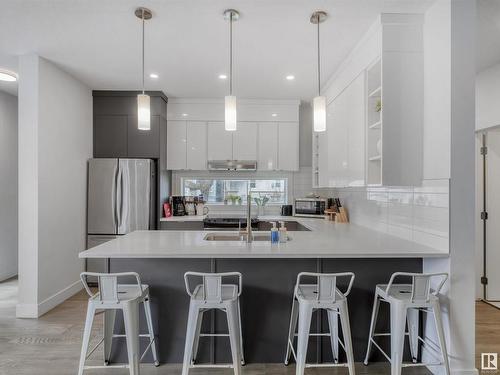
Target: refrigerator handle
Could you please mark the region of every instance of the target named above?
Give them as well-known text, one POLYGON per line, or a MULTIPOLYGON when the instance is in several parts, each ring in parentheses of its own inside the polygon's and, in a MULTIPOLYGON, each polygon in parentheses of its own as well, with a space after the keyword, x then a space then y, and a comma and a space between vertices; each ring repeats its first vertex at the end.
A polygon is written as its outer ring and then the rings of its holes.
POLYGON ((120 231, 120 228, 122 224, 122 219, 121 215, 123 200, 123 184, 122 180, 123 178, 123 174, 122 169, 120 163, 118 163, 118 168, 116 180, 117 180, 116 185, 116 197, 115 214, 117 225, 117 233, 121 232, 120 231))

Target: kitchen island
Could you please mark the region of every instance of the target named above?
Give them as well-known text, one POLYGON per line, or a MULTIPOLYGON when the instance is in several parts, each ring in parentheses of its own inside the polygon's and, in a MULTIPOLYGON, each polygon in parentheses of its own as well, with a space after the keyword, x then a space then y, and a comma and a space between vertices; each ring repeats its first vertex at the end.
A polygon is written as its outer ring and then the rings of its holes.
MULTIPOLYGON (((111 272, 135 271, 139 273, 144 283, 150 285, 155 331, 158 337, 160 362, 178 363, 182 362, 189 299, 185 290, 183 275, 185 271, 213 272, 240 271, 243 275, 243 290, 241 298, 241 310, 245 356, 248 363, 274 363, 283 361, 286 344, 293 289, 297 274, 302 271, 317 272, 336 272, 351 271, 356 274, 353 290, 348 297, 355 359, 361 362, 366 346, 375 284, 387 282, 391 274, 396 271, 421 272, 423 258, 449 256, 446 251, 436 249, 352 224, 337 224, 323 220, 294 218, 312 231, 289 232, 290 241, 283 244, 272 244, 263 240, 249 243, 241 241, 209 241, 204 238, 211 231, 137 231, 80 253, 80 258, 109 258, 111 272)), ((224 336, 201 339, 199 357, 200 362, 230 362, 229 342, 224 336)), ((310 339, 308 361, 331 361, 331 352, 328 337, 310 339)), ((204 317, 203 332, 222 333, 227 331, 225 315, 219 312, 213 312, 204 317)), ((125 344, 117 342, 113 349, 112 360, 124 361, 126 357, 125 344)), ((321 313, 313 319, 314 330, 323 331, 328 327, 326 317, 321 313)), ((383 310, 380 327, 387 326, 388 315, 383 310)), ((384 358, 373 355, 375 360, 384 358)), ((226 236, 231 232, 220 232, 226 236)), ((116 325, 122 325, 119 318, 116 325)))

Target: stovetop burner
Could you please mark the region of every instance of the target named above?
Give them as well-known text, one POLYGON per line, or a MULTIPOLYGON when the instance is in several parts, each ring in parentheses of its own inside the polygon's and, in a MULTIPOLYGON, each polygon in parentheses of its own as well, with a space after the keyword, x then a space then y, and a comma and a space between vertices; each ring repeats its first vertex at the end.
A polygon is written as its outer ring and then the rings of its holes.
MULTIPOLYGON (((204 226, 213 228, 216 227, 222 227, 220 228, 228 227, 237 228, 246 226, 247 220, 246 218, 238 217, 208 217, 204 219, 204 226)), ((251 218, 251 226, 257 226, 260 221, 256 218, 251 218)))

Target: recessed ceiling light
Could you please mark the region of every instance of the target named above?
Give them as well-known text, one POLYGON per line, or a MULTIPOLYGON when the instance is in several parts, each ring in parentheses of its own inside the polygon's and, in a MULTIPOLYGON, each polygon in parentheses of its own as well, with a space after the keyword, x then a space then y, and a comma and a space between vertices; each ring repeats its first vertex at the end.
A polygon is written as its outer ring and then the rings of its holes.
POLYGON ((286 78, 287 80, 291 81, 295 79, 295 76, 293 75, 287 75, 286 78))
POLYGON ((218 77, 218 78, 223 80, 227 79, 227 75, 223 74, 220 74, 218 77))
POLYGON ((189 115, 186 113, 182 113, 182 114, 183 117, 187 117, 189 115))
POLYGON ((18 77, 19 76, 15 73, 11 71, 4 69, 0 69, 0 81, 14 82, 17 81, 18 77))
POLYGON ((159 75, 155 73, 151 73, 149 76, 151 77, 149 78, 155 79, 159 78, 159 75))
POLYGON ((273 113, 271 116, 273 117, 277 117, 277 113, 273 113))

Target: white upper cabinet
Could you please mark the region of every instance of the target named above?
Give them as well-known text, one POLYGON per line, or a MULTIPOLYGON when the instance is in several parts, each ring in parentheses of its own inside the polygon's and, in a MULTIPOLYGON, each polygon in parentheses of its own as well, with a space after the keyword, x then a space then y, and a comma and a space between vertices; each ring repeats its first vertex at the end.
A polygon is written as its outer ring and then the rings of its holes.
POLYGON ((233 151, 233 131, 226 131, 224 126, 224 122, 208 122, 208 153, 207 158, 209 161, 216 160, 229 160, 233 159, 232 155, 233 151))
POLYGON ((187 158, 186 162, 188 170, 203 170, 207 168, 207 123, 199 121, 191 121, 187 123, 187 158))
POLYGON ((423 146, 423 17, 418 14, 382 14, 378 24, 374 25, 338 71, 325 89, 328 103, 327 131, 321 135, 315 134, 313 138, 313 184, 317 187, 342 187, 366 185, 387 186, 419 186, 422 180, 423 146))
POLYGON ((278 123, 258 123, 258 151, 257 166, 258 170, 271 171, 278 169, 278 123))
POLYGON ((299 170, 299 122, 280 122, 278 126, 278 158, 279 170, 295 171, 299 170))
POLYGON ((313 157, 314 166, 313 167, 313 187, 317 188, 320 187, 327 187, 329 180, 329 165, 328 160, 329 156, 328 149, 328 133, 326 132, 313 133, 313 152, 315 152, 315 157, 313 157))
POLYGON ((167 129, 167 168, 171 170, 207 170, 207 162, 217 160, 246 160, 257 161, 257 169, 266 171, 279 170, 295 171, 299 169, 299 101, 289 100, 242 100, 238 102, 238 123, 236 131, 226 131, 224 125, 224 103, 218 100, 198 99, 172 99, 169 103, 167 129))
POLYGON ((328 105, 327 112, 327 119, 328 169, 327 186, 332 187, 344 187, 364 185, 364 152, 365 148, 364 135, 365 118, 364 115, 365 107, 364 100, 365 84, 364 74, 360 74, 350 85, 328 105))
POLYGON ((239 122, 237 125, 237 130, 233 132, 233 159, 238 160, 257 160, 257 143, 258 125, 253 122, 239 122))
POLYGON ((186 121, 172 121, 167 121, 167 169, 174 170, 179 170, 186 169, 186 145, 187 141, 186 126, 186 121))

